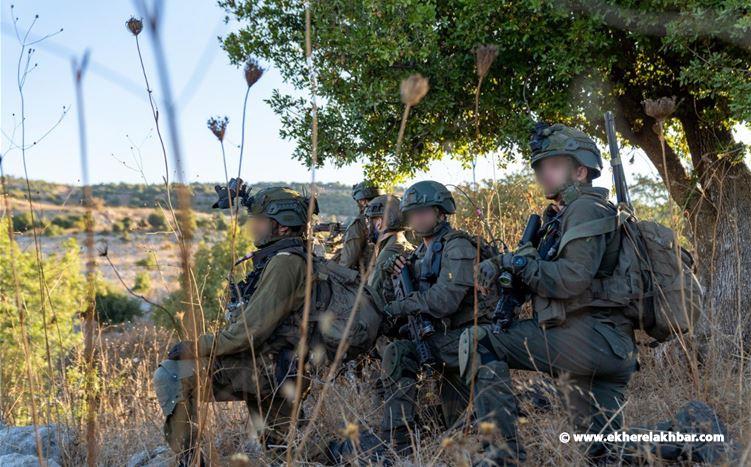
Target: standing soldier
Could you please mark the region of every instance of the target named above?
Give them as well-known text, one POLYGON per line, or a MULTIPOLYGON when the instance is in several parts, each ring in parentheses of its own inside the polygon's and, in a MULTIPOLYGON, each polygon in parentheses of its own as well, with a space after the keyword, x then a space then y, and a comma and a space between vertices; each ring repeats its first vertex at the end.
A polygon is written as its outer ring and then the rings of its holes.
POLYGON ((390 195, 381 195, 370 201, 365 210, 365 215, 369 229, 370 238, 374 246, 373 254, 376 258, 367 283, 371 288, 377 294, 384 304, 394 300, 395 296, 390 268, 390 261, 394 256, 401 255, 406 256, 413 248, 404 235, 403 219, 400 210, 400 198, 390 195))
POLYGON ((309 202, 314 202, 287 188, 266 188, 244 201, 250 214, 250 229, 258 249, 252 255, 253 269, 244 282, 240 283, 242 300, 238 316, 230 316, 226 327, 216 333, 200 335, 197 344, 184 340, 173 347, 154 375, 155 392, 165 416, 164 433, 168 444, 180 457, 181 465, 190 465, 196 460, 197 426, 196 399, 197 383, 194 369, 196 364, 201 365, 201 375, 207 378, 213 397, 204 395, 208 401, 245 401, 254 421, 261 417, 267 430, 267 443, 283 443, 292 412, 292 402, 285 398, 280 388, 285 382, 294 380, 296 366, 294 353, 300 336, 301 313, 304 306, 306 272, 304 234, 306 230, 309 202))
MULTIPOLYGON (((401 211, 410 227, 422 238, 422 242, 410 259, 398 256, 392 261, 394 274, 399 274, 404 267, 408 267, 414 280, 415 291, 400 300, 393 301, 385 306, 385 315, 395 321, 413 315, 420 315, 422 319, 433 323, 435 332, 424 340, 435 358, 433 366, 442 376, 439 390, 444 421, 448 427, 454 424, 467 403, 468 391, 459 374, 458 343, 463 330, 474 321, 474 264, 476 252, 469 235, 450 226, 446 216, 455 213, 455 202, 449 190, 443 185, 434 181, 423 181, 412 185, 405 193, 401 205, 401 211)), ((415 430, 416 381, 420 368, 417 346, 413 340, 396 340, 385 348, 382 363, 383 373, 382 377, 385 393, 385 411, 381 429, 383 439, 390 441, 398 453, 407 454, 411 451, 411 433, 415 430)), ((486 317, 480 315, 480 323, 489 322, 486 317)))
MULTIPOLYGON (((601 279, 613 274, 619 256, 620 232, 611 228, 617 210, 608 200, 608 189, 592 187, 592 180, 600 175, 602 164, 600 153, 593 140, 580 131, 558 124, 551 126, 538 124, 531 141, 532 157, 531 162, 537 181, 552 204, 545 210, 539 245, 525 244, 513 253, 506 253, 482 262, 478 270, 482 288, 498 287, 499 274, 504 271, 511 273, 532 298, 533 318, 513 322, 504 330, 487 326, 479 327, 476 337, 471 329, 462 336, 460 352, 462 369, 469 381, 476 376, 475 413, 477 421, 494 423, 502 438, 501 442, 487 442, 481 465, 512 465, 526 458, 517 435, 516 421, 518 412, 512 389, 509 368, 545 372, 555 377, 567 375, 570 387, 564 389, 575 429, 579 432, 606 433, 620 429, 622 421, 621 409, 627 384, 637 367, 637 357, 632 324, 621 307, 603 306, 596 297, 605 297, 601 279)), ((587 453, 594 461, 607 455, 606 446, 594 443, 587 453)))
POLYGON ((381 190, 370 182, 365 181, 353 186, 352 195, 358 206, 359 214, 348 226, 344 235, 343 245, 340 254, 339 263, 346 267, 364 272, 369 260, 368 230, 365 222, 364 211, 369 201, 378 196, 384 194, 381 190))

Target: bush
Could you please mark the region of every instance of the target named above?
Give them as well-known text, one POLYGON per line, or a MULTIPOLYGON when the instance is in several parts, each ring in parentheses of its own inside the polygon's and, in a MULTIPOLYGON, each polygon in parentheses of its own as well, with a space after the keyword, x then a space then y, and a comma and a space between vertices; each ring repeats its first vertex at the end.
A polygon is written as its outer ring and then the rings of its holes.
POLYGON ((82 217, 81 216, 70 214, 72 215, 61 215, 55 216, 50 223, 63 229, 80 229, 83 225, 82 217))
POLYGON ((150 290, 151 286, 151 279, 149 274, 145 272, 141 271, 136 274, 135 278, 135 282, 133 288, 134 291, 141 292, 146 292, 150 290))
POLYGON ((156 255, 153 251, 149 251, 146 257, 139 260, 135 262, 136 265, 142 267, 146 268, 148 270, 154 270, 158 269, 158 265, 156 255))
POLYGON ((98 322, 105 324, 117 324, 132 321, 133 319, 142 315, 139 301, 125 294, 110 289, 106 289, 97 293, 95 309, 98 322))
POLYGON ((159 209, 157 209, 147 216, 147 221, 150 227, 154 230, 164 230, 168 228, 167 222, 163 212, 159 209))
POLYGON ((13 230, 16 232, 26 232, 35 226, 40 227, 41 225, 37 216, 32 220, 32 215, 28 212, 23 212, 13 215, 13 230))

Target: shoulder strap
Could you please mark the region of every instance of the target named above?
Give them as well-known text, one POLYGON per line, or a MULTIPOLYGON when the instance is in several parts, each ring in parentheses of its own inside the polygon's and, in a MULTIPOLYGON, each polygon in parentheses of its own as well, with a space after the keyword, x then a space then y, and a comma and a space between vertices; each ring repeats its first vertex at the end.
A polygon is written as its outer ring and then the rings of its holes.
POLYGON ((620 215, 614 215, 596 219, 574 226, 566 230, 561 238, 557 251, 559 255, 568 243, 574 240, 601 235, 616 231, 620 225, 620 215))

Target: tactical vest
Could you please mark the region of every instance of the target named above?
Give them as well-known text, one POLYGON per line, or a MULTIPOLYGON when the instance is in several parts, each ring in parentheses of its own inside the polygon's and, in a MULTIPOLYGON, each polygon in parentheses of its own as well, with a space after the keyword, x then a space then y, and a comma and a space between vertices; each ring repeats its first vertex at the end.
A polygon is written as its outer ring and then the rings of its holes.
MULTIPOLYGON (((607 242, 605 252, 595 275, 595 279, 589 288, 576 297, 565 300, 551 299, 534 295, 532 297, 532 304, 541 325, 550 326, 560 325, 565 321, 566 316, 577 311, 594 307, 598 307, 610 309, 618 307, 611 303, 605 304, 594 299, 593 292, 600 279, 611 276, 617 266, 620 242, 620 232, 615 232, 607 242)), ((577 238, 581 231, 581 226, 569 226, 566 231, 562 231, 562 224, 568 212, 574 208, 573 204, 585 202, 594 203, 616 214, 616 207, 606 199, 603 192, 598 189, 583 189, 558 212, 549 207, 544 214, 544 222, 541 228, 541 239, 538 244, 538 252, 542 261, 555 261, 569 242, 577 238)), ((612 233, 612 230, 604 233, 612 233)))
MULTIPOLYGON (((413 266, 413 270, 418 270, 416 279, 419 292, 424 292, 431 288, 437 281, 440 275, 443 252, 446 244, 454 239, 463 238, 469 241, 477 249, 477 238, 470 235, 464 231, 451 229, 449 223, 445 223, 438 230, 428 247, 423 243, 410 255, 409 259, 413 266)), ((456 312, 448 318, 450 320, 449 327, 455 329, 474 320, 474 294, 471 288, 456 312)), ((498 290, 493 290, 486 295, 478 294, 478 316, 480 324, 490 322, 490 316, 493 312, 496 303, 499 299, 498 290)), ((496 256, 499 251, 480 238, 480 261, 496 256)))

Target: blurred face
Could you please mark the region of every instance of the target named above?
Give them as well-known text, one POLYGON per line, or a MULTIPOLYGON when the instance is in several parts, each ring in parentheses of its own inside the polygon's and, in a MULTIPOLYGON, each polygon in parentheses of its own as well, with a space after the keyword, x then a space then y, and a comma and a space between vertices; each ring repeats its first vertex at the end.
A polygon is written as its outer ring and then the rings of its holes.
POLYGON ((357 200, 357 203, 360 210, 362 212, 368 204, 369 200, 365 199, 360 199, 362 200, 357 200))
POLYGON ((555 199, 558 197, 560 190, 564 185, 574 182, 586 182, 587 174, 587 168, 582 166, 577 166, 572 158, 565 156, 554 156, 539 161, 535 166, 534 170, 536 179, 542 188, 547 199, 555 199))
POLYGON ((383 221, 383 217, 377 216, 379 217, 374 216, 368 218, 369 230, 373 242, 377 241, 378 237, 384 232, 385 228, 385 224, 383 221))
POLYGON ((437 208, 430 206, 411 210, 406 213, 406 220, 410 228, 414 230, 418 234, 424 235, 432 231, 441 219, 441 216, 437 208))
POLYGON ((287 227, 281 226, 274 220, 263 216, 253 216, 249 218, 249 229, 253 239, 256 244, 262 244, 267 242, 274 237, 282 236, 287 234, 289 229, 287 227))

